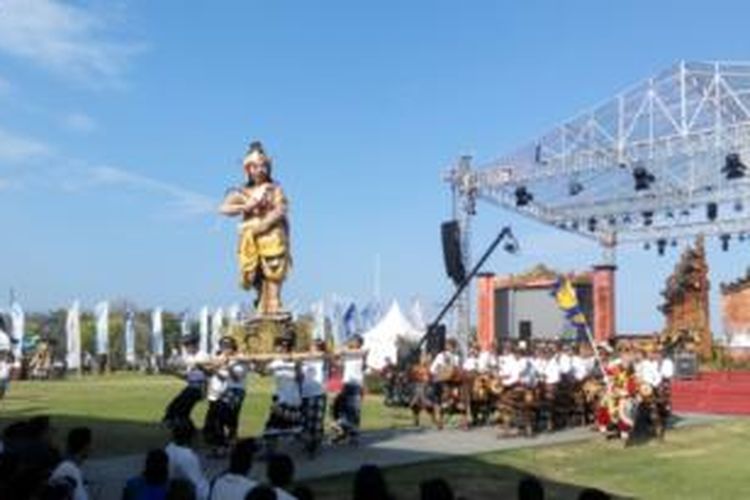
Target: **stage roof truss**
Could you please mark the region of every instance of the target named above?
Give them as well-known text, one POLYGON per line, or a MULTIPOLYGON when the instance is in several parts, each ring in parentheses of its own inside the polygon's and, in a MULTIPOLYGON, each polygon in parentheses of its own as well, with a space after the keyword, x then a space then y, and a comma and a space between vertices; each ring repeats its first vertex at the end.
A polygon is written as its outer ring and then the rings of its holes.
POLYGON ((724 169, 728 155, 739 155, 739 163, 750 165, 750 63, 728 62, 680 62, 665 71, 618 94, 613 98, 555 127, 535 140, 499 160, 477 166, 469 166, 465 158, 445 177, 473 208, 473 199, 485 200, 547 224, 599 241, 607 246, 631 242, 691 237, 698 234, 750 233, 750 171, 739 178, 729 179, 724 169), (635 190, 635 171, 654 176, 645 189, 635 190), (516 193, 521 187, 534 197, 525 204, 518 204, 516 193), (706 213, 708 204, 716 204, 716 216, 711 220, 706 213))

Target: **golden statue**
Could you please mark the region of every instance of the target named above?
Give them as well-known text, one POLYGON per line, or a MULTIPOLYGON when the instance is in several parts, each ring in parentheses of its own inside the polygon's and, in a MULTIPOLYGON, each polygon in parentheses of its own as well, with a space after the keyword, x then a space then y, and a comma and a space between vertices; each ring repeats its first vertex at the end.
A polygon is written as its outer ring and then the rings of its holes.
POLYGON ((267 156, 261 143, 256 141, 251 144, 242 162, 247 178, 247 184, 241 188, 231 190, 225 198, 219 211, 226 216, 241 216, 242 220, 238 225, 239 243, 237 249, 241 287, 246 290, 254 287, 258 295, 255 302, 257 313, 262 317, 275 317, 284 315, 281 302, 281 287, 290 267, 291 262, 289 248, 289 227, 287 217, 287 201, 281 187, 273 181, 271 174, 272 166, 271 158, 267 156))

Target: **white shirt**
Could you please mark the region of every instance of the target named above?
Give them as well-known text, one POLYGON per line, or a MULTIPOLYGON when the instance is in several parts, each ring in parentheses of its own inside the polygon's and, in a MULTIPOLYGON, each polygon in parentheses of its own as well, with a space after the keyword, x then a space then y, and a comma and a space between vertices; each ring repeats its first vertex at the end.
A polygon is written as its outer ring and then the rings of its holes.
POLYGON ((226 384, 226 388, 229 389, 245 390, 249 369, 245 363, 235 362, 230 365, 228 371, 228 376, 226 384))
POLYGON ((470 356, 465 359, 463 365, 463 369, 467 371, 479 371, 479 358, 476 356, 470 356))
POLYGON ((661 359, 661 362, 659 368, 661 374, 664 379, 670 380, 674 375, 674 364, 672 360, 668 358, 661 359))
POLYGON ((341 356, 343 363, 343 380, 344 384, 352 384, 362 386, 364 382, 364 376, 365 352, 361 351, 344 351, 341 356))
POLYGON ((185 354, 183 361, 185 365, 186 377, 187 383, 191 386, 202 387, 202 386, 206 379, 206 374, 197 366, 201 363, 209 361, 208 355, 199 352, 194 354, 185 354))
POLYGON ((572 360, 571 356, 566 353, 561 353, 556 358, 557 362, 561 375, 569 375, 573 370, 572 364, 572 360))
POLYGON ((649 359, 639 362, 636 369, 638 377, 644 382, 654 387, 658 387, 662 381, 662 375, 660 372, 658 362, 649 359))
POLYGON ((524 358, 519 358, 517 363, 519 368, 519 379, 521 383, 525 385, 530 387, 536 385, 538 377, 538 374, 533 362, 530 358, 522 357, 524 358))
POLYGON ((326 380, 325 371, 325 359, 322 357, 311 358, 305 359, 302 363, 302 368, 303 380, 301 389, 302 397, 314 397, 319 396, 325 393, 325 384, 326 380))
POLYGON ((210 402, 218 401, 224 393, 227 387, 227 379, 229 374, 226 369, 220 369, 210 377, 208 385, 207 398, 210 402))
POLYGON ((301 403, 299 383, 297 383, 296 364, 293 360, 286 360, 278 358, 269 363, 268 368, 275 380, 275 394, 279 403, 298 407, 301 403))
POLYGON ((519 382, 520 369, 521 367, 515 355, 511 354, 506 355, 503 355, 498 358, 498 369, 500 377, 504 386, 511 386, 519 382))
POLYGON ((207 498, 209 488, 209 484, 205 477, 197 454, 190 448, 179 446, 174 443, 170 443, 165 447, 165 451, 168 457, 170 479, 184 479, 193 483, 196 489, 196 493, 198 500, 203 500, 207 498))
POLYGON ((454 353, 448 351, 444 351, 438 354, 437 354, 430 367, 430 372, 432 375, 436 375, 443 370, 447 368, 454 367, 460 367, 460 359, 458 355, 454 353))
POLYGON ((587 359, 577 355, 574 355, 571 360, 571 365, 573 377, 578 381, 584 380, 590 373, 591 367, 587 359))
POLYGON ((247 494, 258 484, 258 482, 241 475, 230 472, 222 475, 215 480, 211 489, 209 500, 227 500, 244 499, 247 494))
POLYGON ((10 376, 11 364, 5 360, 0 360, 0 381, 5 381, 9 380, 10 376))
POLYGON ((88 500, 89 497, 85 487, 82 473, 78 465, 71 460, 64 460, 63 462, 59 463, 50 476, 50 482, 64 478, 69 478, 75 482, 75 487, 73 496, 74 500, 88 500))
POLYGON ((478 358, 478 370, 483 373, 488 373, 492 371, 496 368, 497 364, 497 360, 496 356, 492 353, 488 351, 480 351, 478 358))
POLYGON ((0 351, 10 351, 11 349, 11 341, 9 336, 4 330, 0 329, 0 351))
POLYGON ((544 371, 542 372, 544 377, 545 383, 550 384, 555 384, 559 383, 561 376, 560 369, 558 364, 555 359, 548 359, 544 365, 544 371))

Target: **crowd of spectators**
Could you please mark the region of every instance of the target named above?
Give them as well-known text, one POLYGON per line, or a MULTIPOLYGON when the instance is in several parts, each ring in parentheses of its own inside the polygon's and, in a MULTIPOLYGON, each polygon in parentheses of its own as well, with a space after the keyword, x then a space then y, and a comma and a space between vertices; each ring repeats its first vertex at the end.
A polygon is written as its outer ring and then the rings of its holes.
MULTIPOLYGON (((173 427, 171 441, 162 449, 151 449, 146 455, 142 472, 126 481, 121 493, 122 500, 311 500, 315 498, 314 490, 295 482, 295 464, 289 455, 277 453, 266 457, 265 481, 251 478, 254 463, 260 450, 255 440, 250 438, 237 441, 231 451, 227 470, 209 479, 204 471, 198 454, 193 447, 194 430, 191 425, 173 427)), ((40 416, 10 424, 4 429, 0 443, 0 500, 95 500, 103 495, 86 480, 82 466, 89 456, 95 441, 91 429, 84 427, 73 428, 68 432, 64 453, 60 453, 53 440, 53 431, 49 417, 40 416)), ((381 469, 374 465, 363 465, 355 474, 351 491, 341 491, 341 497, 356 500, 391 500, 398 497, 390 488, 381 469)), ((432 478, 419 483, 419 495, 424 500, 448 500, 459 499, 449 482, 442 478, 432 478)), ((543 500, 545 496, 543 484, 537 478, 527 477, 519 482, 517 496, 518 500, 543 500)), ((610 496, 598 490, 590 489, 580 493, 580 500, 607 500, 610 496)), ((106 498, 113 498, 112 492, 106 491, 106 498)))

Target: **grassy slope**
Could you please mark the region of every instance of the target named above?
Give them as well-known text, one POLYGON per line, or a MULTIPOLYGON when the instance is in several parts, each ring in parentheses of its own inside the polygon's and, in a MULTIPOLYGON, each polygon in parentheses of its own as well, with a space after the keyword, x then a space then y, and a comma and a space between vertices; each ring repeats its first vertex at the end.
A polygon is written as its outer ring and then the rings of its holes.
MULTIPOLYGON (((623 449, 619 442, 594 441, 535 449, 524 449, 428 463, 390 469, 386 472, 389 483, 400 499, 418 498, 418 485, 421 480, 437 477, 447 478, 459 494, 469 498, 515 498, 515 489, 519 478, 529 473, 544 478, 548 498, 575 498, 581 486, 595 486, 622 497, 657 499, 731 499, 750 498, 750 421, 746 419, 708 426, 678 430, 668 433, 665 443, 650 442, 644 445, 623 449)), ((340 498, 340 490, 349 491, 352 479, 351 474, 319 480, 311 484, 320 499, 340 498)))
MULTIPOLYGON (((12 385, 5 399, 0 402, 0 428, 13 420, 39 414, 53 415, 58 439, 63 439, 68 428, 78 425, 87 425, 93 428, 96 441, 95 456, 141 452, 149 447, 160 446, 165 438, 165 431, 158 425, 167 402, 181 389, 183 383, 174 377, 164 376, 145 376, 125 373, 102 377, 70 378, 64 381, 44 382, 17 382, 12 385)), ((251 380, 248 394, 241 416, 241 435, 254 435, 261 429, 266 417, 270 400, 271 383, 270 379, 257 377, 251 380)), ((363 415, 363 427, 368 429, 395 427, 410 424, 410 419, 405 411, 386 408, 380 403, 380 397, 366 397, 363 415)), ((198 405, 192 416, 200 427, 207 405, 203 402, 198 405)))

